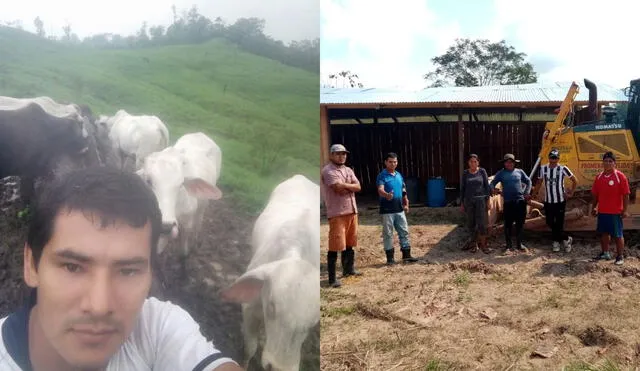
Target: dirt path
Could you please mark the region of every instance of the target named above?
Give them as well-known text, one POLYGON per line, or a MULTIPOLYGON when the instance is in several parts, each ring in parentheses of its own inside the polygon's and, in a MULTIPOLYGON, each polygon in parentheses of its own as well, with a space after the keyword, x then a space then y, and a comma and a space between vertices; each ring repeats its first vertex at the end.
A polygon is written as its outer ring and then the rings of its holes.
MULTIPOLYGON (((219 291, 231 283, 245 271, 250 259, 249 237, 256 217, 239 212, 227 198, 212 204, 205 214, 206 236, 200 249, 194 249, 187 260, 187 277, 182 276, 176 249, 169 246, 167 250, 166 264, 163 270, 168 284, 164 292, 154 291, 153 295, 177 304, 189 312, 200 325, 203 332, 222 352, 243 363, 244 355, 243 341, 240 329, 242 319, 240 306, 222 302, 219 298, 219 291)), ((0 318, 17 308, 22 302, 26 288, 22 280, 22 248, 25 238, 26 226, 16 217, 19 205, 7 201, 13 193, 12 187, 4 187, 0 184, 3 193, 0 202, 0 290, 0 318)), ((303 347, 303 370, 318 370, 319 358, 319 325, 317 330, 309 336, 303 347)), ((253 361, 250 370, 262 370, 253 361)))
MULTIPOLYGON (((381 228, 375 211, 367 211, 361 216, 357 265, 363 276, 344 280, 342 289, 326 288, 326 238, 329 227, 322 225, 321 247, 323 252, 321 342, 321 370, 506 370, 531 370, 586 369, 586 364, 601 365, 608 361, 623 370, 640 364, 640 320, 637 314, 640 295, 640 261, 634 248, 622 267, 613 265, 613 261, 596 263, 589 261, 600 249, 593 236, 576 237, 572 253, 553 253, 546 235, 527 235, 525 242, 530 252, 504 257, 497 250, 488 255, 460 251, 466 235, 459 225, 462 221, 457 209, 425 209, 413 209, 409 219, 414 256, 422 258, 417 264, 387 267, 381 244, 381 228)), ((492 248, 502 248, 503 240, 502 236, 491 243, 492 248)), ((396 258, 400 257, 396 238, 396 258)))

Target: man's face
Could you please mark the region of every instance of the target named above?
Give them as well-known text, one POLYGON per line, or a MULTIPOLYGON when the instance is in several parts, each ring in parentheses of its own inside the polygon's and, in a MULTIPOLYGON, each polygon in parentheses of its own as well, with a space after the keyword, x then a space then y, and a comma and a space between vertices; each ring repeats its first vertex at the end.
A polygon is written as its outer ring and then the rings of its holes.
POLYGON ((607 158, 603 160, 603 166, 604 170, 611 170, 613 169, 615 165, 615 161, 610 158, 607 158))
POLYGON ((332 162, 333 162, 338 165, 343 165, 346 163, 347 153, 345 152, 333 152, 330 157, 332 162))
POLYGON ((395 170, 398 164, 398 162, 397 158, 390 158, 392 157, 385 159, 385 165, 387 169, 392 171, 395 170))
POLYGON ((121 222, 99 230, 99 216, 94 216, 95 224, 80 211, 69 212, 64 211, 56 217, 52 238, 44 248, 37 270, 29 247, 25 247, 25 279, 30 287, 37 287, 37 303, 32 312, 30 327, 30 342, 57 359, 56 354, 74 368, 92 368, 105 366, 130 334, 145 299, 150 289, 152 279, 150 263, 151 243, 151 228, 148 222, 144 228, 135 229, 121 222))
POLYGON ((512 160, 508 160, 504 162, 504 167, 508 170, 513 170, 515 166, 515 162, 512 160))
POLYGON ((557 165, 559 161, 559 158, 557 157, 549 157, 549 163, 552 165, 557 165))

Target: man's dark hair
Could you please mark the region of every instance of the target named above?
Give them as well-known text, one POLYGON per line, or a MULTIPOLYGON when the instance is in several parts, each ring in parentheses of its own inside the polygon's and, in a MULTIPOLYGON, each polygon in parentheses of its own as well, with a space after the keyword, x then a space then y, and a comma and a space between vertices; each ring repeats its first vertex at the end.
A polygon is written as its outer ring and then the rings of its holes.
POLYGON ((604 153, 602 158, 603 160, 603 161, 608 158, 609 158, 615 162, 616 161, 615 154, 614 156, 613 152, 607 151, 609 152, 604 153))
POLYGON ((390 152, 386 154, 385 161, 386 161, 391 158, 393 159, 397 159, 397 154, 393 152, 390 152))
POLYGON ((157 251, 157 246, 162 226, 161 212, 156 198, 153 192, 139 176, 135 174, 108 167, 92 167, 85 169, 73 171, 50 183, 43 185, 35 201, 31 206, 27 242, 32 251, 36 268, 42 255, 44 246, 49 242, 52 236, 57 215, 61 212, 81 211, 89 218, 100 217, 100 227, 104 228, 117 222, 124 222, 134 228, 141 228, 149 221, 151 225, 151 264, 155 266, 157 251))

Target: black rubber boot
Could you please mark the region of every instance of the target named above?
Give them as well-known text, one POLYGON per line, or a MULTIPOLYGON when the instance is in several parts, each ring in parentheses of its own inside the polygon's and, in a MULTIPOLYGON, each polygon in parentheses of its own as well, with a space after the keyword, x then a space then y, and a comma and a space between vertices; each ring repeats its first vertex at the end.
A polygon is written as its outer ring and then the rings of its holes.
POLYGON ((391 265, 395 264, 394 255, 394 249, 390 249, 392 250, 385 250, 385 252, 387 260, 387 265, 391 265))
POLYGON ((348 250, 343 250, 341 253, 341 259, 342 273, 342 277, 347 277, 349 274, 349 254, 348 250))
POLYGON ((410 248, 406 249, 402 249, 402 256, 403 262, 408 263, 413 263, 418 261, 418 259, 414 257, 411 256, 410 252, 410 248))
POLYGON ((347 255, 346 262, 347 262, 346 271, 343 271, 343 276, 360 276, 363 274, 360 272, 355 270, 355 252, 352 247, 347 247, 346 251, 347 255))
POLYGON ((333 251, 329 251, 327 254, 327 267, 329 279, 329 286, 336 288, 341 286, 340 281, 336 277, 337 252, 333 251))

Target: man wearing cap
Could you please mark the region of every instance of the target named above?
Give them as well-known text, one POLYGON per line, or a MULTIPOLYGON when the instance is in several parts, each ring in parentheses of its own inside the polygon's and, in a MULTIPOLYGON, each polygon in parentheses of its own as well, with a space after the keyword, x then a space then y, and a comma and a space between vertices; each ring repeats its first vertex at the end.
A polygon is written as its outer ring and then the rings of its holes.
POLYGON ((348 152, 344 145, 335 144, 330 147, 330 163, 324 166, 321 173, 323 194, 329 225, 329 232, 327 260, 327 267, 330 286, 340 288, 341 284, 336 276, 337 255, 340 251, 343 271, 343 277, 361 274, 354 269, 355 253, 353 249, 357 244, 357 229, 358 223, 355 193, 361 190, 360 184, 352 169, 345 165, 348 152))
POLYGON ((497 193, 495 187, 498 183, 502 183, 502 194, 504 202, 504 212, 503 212, 506 247, 505 252, 509 253, 513 251, 511 242, 512 226, 515 221, 516 235, 516 243, 519 250, 526 251, 526 247, 522 243, 522 232, 524 223, 526 216, 526 201, 530 199, 530 195, 532 184, 530 179, 523 170, 515 168, 515 164, 520 162, 513 154, 507 153, 504 157, 502 161, 504 168, 499 171, 494 177, 490 184, 493 194, 497 193), (526 186, 523 191, 523 184, 526 186))
POLYGON ((544 182, 545 195, 544 206, 546 222, 552 231, 553 241, 552 249, 555 253, 560 251, 560 244, 562 243, 566 252, 571 252, 573 238, 564 234, 564 224, 566 204, 566 199, 572 196, 577 184, 577 180, 569 168, 559 164, 559 159, 560 155, 558 149, 552 149, 548 156, 549 164, 541 166, 536 181, 535 188, 538 188, 541 182, 544 182), (566 192, 564 182, 565 178, 569 178, 573 184, 570 189, 566 192))
POLYGON ((604 170, 597 175, 592 186, 592 193, 593 197, 592 204, 592 214, 597 217, 597 232, 601 234, 601 254, 596 257, 595 260, 610 260, 611 256, 609 252, 609 247, 610 239, 613 238, 616 244, 617 254, 615 261, 615 265, 622 265, 624 261, 623 256, 624 241, 623 234, 623 224, 622 219, 629 216, 627 209, 629 199, 630 189, 627 177, 620 171, 615 168, 616 159, 612 152, 606 152, 603 156, 603 166, 604 170))
POLYGON ((408 263, 417 262, 418 259, 411 256, 411 251, 408 226, 407 220, 405 214, 409 209, 409 202, 406 190, 406 185, 403 177, 396 169, 398 162, 398 157, 396 153, 391 152, 386 155, 385 162, 385 169, 382 170, 377 177, 376 182, 379 198, 379 212, 382 216, 383 228, 383 245, 388 265, 395 264, 393 242, 393 235, 394 227, 398 234, 402 255, 403 262, 408 263))

